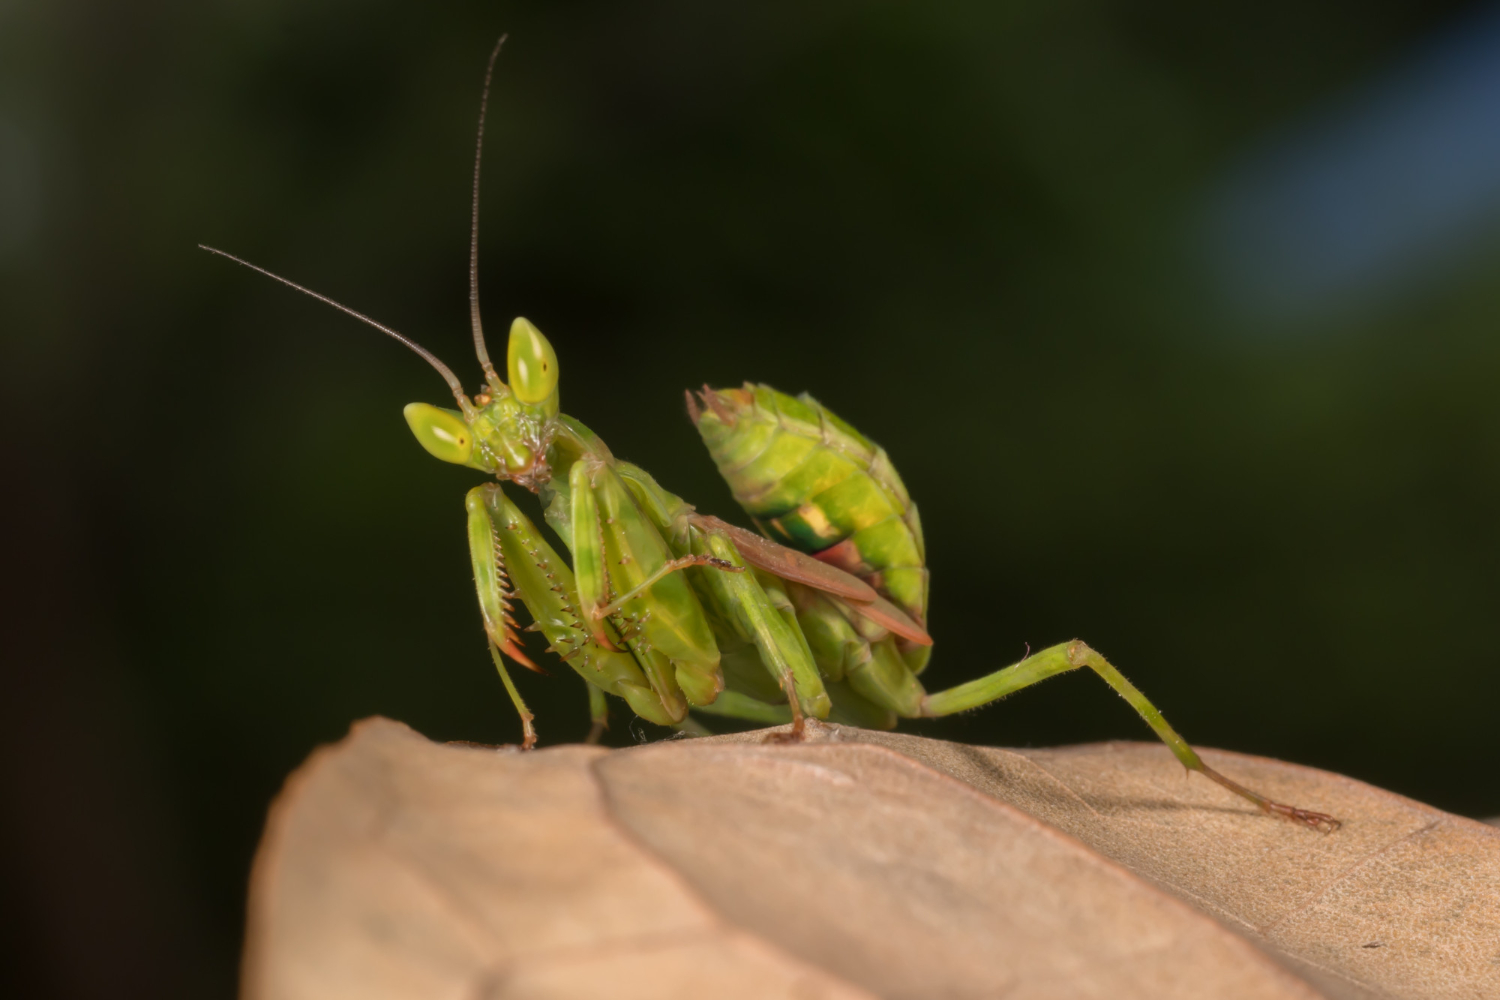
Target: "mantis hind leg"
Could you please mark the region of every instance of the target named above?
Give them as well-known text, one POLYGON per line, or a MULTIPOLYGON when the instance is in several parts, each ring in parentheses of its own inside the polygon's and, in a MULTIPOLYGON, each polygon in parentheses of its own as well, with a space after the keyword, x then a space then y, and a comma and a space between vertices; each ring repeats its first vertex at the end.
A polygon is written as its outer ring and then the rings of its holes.
POLYGON ((1075 640, 1042 650, 991 674, 940 692, 922 695, 915 712, 896 710, 905 716, 940 717, 983 706, 1055 675, 1086 667, 1092 670, 1129 703, 1186 768, 1200 773, 1268 813, 1326 832, 1333 832, 1341 822, 1327 815, 1276 802, 1240 785, 1206 765, 1188 743, 1170 726, 1157 708, 1106 659, 1083 642, 1075 640))

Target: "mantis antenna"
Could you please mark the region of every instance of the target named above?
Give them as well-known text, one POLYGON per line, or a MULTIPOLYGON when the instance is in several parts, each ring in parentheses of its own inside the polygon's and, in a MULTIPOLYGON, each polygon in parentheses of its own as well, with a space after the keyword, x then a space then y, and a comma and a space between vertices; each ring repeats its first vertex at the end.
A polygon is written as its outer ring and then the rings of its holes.
POLYGON ((199 248, 216 254, 264 275, 291 288, 322 302, 384 333, 408 347, 429 363, 447 382, 455 397, 466 411, 468 402, 460 382, 451 370, 435 356, 415 342, 391 328, 328 297, 226 252, 200 243, 199 248))
POLYGON ((471 247, 469 277, 469 290, 471 321, 476 354, 487 382, 493 387, 499 380, 488 354, 482 326, 479 302, 478 277, 478 241, 481 164, 487 106, 494 66, 508 35, 503 34, 498 40, 489 57, 483 85, 477 132, 472 198, 471 247))

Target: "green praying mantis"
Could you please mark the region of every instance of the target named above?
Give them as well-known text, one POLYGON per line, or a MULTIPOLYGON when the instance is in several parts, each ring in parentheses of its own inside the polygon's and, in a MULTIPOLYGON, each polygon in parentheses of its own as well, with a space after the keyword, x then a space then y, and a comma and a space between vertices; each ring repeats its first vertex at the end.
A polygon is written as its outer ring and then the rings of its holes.
POLYGON ((662 726, 687 727, 693 712, 792 727, 777 738, 798 740, 808 717, 873 728, 893 729, 898 719, 939 717, 978 708, 1060 673, 1088 667, 1127 701, 1188 770, 1199 772, 1269 813, 1330 833, 1340 825, 1333 817, 1272 801, 1209 768, 1148 699, 1099 653, 1077 640, 1045 648, 995 672, 941 692, 927 692, 919 679, 933 648, 926 626, 929 580, 918 510, 886 452, 805 393, 795 398, 760 384, 687 393, 688 411, 708 450, 758 534, 696 511, 639 467, 616 458, 598 434, 559 408, 559 364, 552 343, 525 317, 511 323, 502 380, 488 352, 479 310, 477 248, 480 164, 490 82, 503 37, 486 66, 474 169, 469 287, 473 343, 484 383, 470 396, 450 368, 420 345, 368 316, 221 250, 206 248, 332 306, 398 340, 427 361, 449 385, 457 409, 412 402, 403 412, 416 441, 434 457, 493 476, 465 496, 471 563, 489 654, 522 723, 524 750, 536 745, 534 718, 512 679, 506 661, 535 670, 518 632, 539 631, 553 653, 585 680, 595 740, 608 722, 610 697, 621 698, 635 715, 662 726), (566 554, 556 548, 502 487, 507 482, 536 495, 566 554), (518 602, 531 620, 524 628, 516 618, 518 602))

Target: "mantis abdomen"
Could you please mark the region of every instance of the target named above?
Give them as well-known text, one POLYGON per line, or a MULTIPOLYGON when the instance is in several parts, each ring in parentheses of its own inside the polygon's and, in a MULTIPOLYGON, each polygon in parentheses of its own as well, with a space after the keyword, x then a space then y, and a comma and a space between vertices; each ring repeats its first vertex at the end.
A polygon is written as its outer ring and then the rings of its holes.
MULTIPOLYGON (((690 413, 711 455, 739 503, 765 536, 858 576, 920 624, 926 624, 929 584, 922 530, 917 510, 885 451, 806 393, 796 398, 766 386, 747 383, 741 389, 705 390, 688 398, 690 413)), ((914 672, 922 671, 932 647, 901 642, 901 655, 914 672)))

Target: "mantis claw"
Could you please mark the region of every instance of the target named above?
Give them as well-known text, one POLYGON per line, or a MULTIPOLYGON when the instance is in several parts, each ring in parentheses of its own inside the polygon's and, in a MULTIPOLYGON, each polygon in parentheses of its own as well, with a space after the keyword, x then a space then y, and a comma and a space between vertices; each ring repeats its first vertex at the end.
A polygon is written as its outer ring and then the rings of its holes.
POLYGON ((1270 811, 1278 815, 1326 834, 1330 834, 1338 830, 1342 825, 1342 821, 1328 815, 1295 807, 1285 806, 1278 803, 1272 803, 1270 811))
POLYGON ((1326 814, 1276 802, 1242 786, 1200 762, 1199 770, 1207 777, 1234 793, 1247 799, 1269 815, 1285 819, 1329 835, 1342 827, 1342 821, 1326 814))

